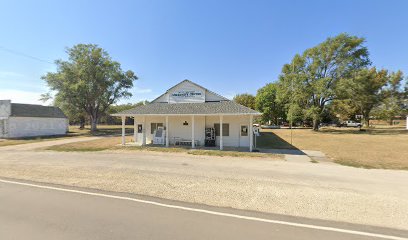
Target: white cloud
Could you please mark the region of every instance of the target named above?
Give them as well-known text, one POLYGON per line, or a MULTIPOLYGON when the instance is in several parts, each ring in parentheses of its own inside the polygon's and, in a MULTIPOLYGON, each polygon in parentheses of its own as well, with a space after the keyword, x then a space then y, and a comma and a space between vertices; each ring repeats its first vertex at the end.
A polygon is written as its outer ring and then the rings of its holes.
POLYGON ((20 73, 9 71, 0 71, 0 77, 24 77, 24 75, 20 73))
POLYGON ((143 94, 147 93, 151 93, 152 91, 152 89, 145 89, 137 87, 134 87, 134 93, 143 94))
POLYGON ((43 103, 43 102, 39 100, 41 96, 42 93, 36 92, 24 91, 18 90, 4 89, 0 89, 0 99, 3 100, 10 100, 15 103, 19 103, 36 104, 46 105, 48 103, 43 103))
POLYGON ((221 94, 221 96, 223 96, 227 98, 228 99, 232 100, 234 97, 235 95, 236 97, 236 93, 232 92, 228 92, 225 94, 221 94))

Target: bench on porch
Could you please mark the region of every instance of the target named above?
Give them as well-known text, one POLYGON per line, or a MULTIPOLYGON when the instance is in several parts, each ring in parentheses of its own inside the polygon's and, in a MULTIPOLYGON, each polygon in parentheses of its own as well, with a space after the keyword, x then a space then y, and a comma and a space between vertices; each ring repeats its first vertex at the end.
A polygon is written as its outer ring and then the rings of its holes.
MULTIPOLYGON (((192 146, 192 140, 179 138, 178 137, 174 137, 173 140, 174 141, 174 145, 183 146, 192 146)), ((199 144, 199 141, 197 140, 194 141, 195 145, 196 146, 200 145, 199 144)))

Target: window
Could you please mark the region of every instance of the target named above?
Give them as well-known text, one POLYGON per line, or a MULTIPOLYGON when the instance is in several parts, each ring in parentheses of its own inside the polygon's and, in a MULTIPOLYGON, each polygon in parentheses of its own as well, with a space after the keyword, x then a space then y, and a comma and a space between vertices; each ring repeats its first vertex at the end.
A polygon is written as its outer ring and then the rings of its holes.
POLYGON ((246 125, 241 125, 241 136, 248 136, 248 126, 246 125))
MULTIPOLYGON (((225 136, 229 136, 229 125, 230 124, 227 123, 223 124, 223 131, 222 135, 225 136)), ((214 125, 216 136, 220 136, 220 125, 221 124, 218 123, 214 124, 214 125)))
POLYGON ((158 127, 163 127, 163 123, 151 123, 151 134, 154 134, 154 131, 157 130, 158 127))

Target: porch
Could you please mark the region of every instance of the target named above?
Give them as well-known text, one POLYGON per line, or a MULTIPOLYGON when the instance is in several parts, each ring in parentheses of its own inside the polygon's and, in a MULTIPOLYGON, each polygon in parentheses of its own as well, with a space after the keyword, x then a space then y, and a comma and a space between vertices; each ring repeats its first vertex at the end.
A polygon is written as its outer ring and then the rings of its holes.
POLYGON ((253 139, 252 128, 253 116, 246 114, 224 115, 137 115, 121 116, 122 120, 122 137, 121 143, 123 146, 127 145, 134 145, 143 146, 150 145, 168 147, 186 147, 194 149, 210 149, 219 148, 220 150, 235 149, 246 149, 253 150, 253 139), (133 144, 127 143, 125 135, 126 123, 127 118, 134 118, 133 131, 133 144), (206 138, 205 133, 206 128, 214 128, 216 133, 215 136, 215 147, 205 147, 206 138), (164 135, 162 141, 154 141, 154 135, 159 128, 164 129, 164 135), (152 144, 155 142, 160 144, 152 144))

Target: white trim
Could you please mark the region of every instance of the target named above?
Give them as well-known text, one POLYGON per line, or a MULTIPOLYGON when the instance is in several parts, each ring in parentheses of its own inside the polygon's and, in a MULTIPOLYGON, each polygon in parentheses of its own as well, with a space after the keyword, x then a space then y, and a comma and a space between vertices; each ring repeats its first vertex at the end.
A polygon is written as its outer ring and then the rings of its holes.
POLYGON ((18 185, 37 188, 57 191, 73 193, 87 195, 128 201, 151 205, 168 208, 200 213, 233 218, 246 220, 260 222, 283 225, 318 230, 349 234, 363 236, 395 240, 408 240, 408 238, 390 235, 367 232, 346 229, 333 227, 329 227, 317 225, 300 223, 279 220, 275 220, 269 219, 235 214, 222 212, 190 207, 186 207, 178 205, 161 203, 161 202, 145 200, 135 198, 119 196, 115 195, 92 192, 83 191, 70 189, 66 188, 54 187, 27 183, 21 182, 11 181, 0 179, 0 182, 5 183, 18 185))
POLYGON ((191 143, 192 148, 195 148, 195 118, 193 114, 192 117, 192 145, 191 143))
POLYGON ((123 147, 126 143, 125 134, 125 126, 126 116, 122 116, 122 134, 121 143, 123 147))
POLYGON ((249 121, 249 135, 250 133, 249 138, 250 136, 249 143, 249 151, 252 152, 253 148, 253 134, 254 136, 253 131, 253 117, 251 114, 249 121))
POLYGON ((166 137, 166 147, 169 147, 169 121, 168 116, 165 116, 166 132, 165 131, 166 137))
POLYGON ((142 145, 146 145, 146 117, 143 117, 142 133, 142 145))
POLYGON ((223 150, 223 117, 224 116, 220 115, 220 135, 219 133, 220 137, 220 150, 223 150))
POLYGON ((138 135, 137 126, 136 118, 134 116, 134 135, 133 133, 134 137, 133 135, 135 144, 137 141, 137 135, 138 137, 137 133, 138 135))

